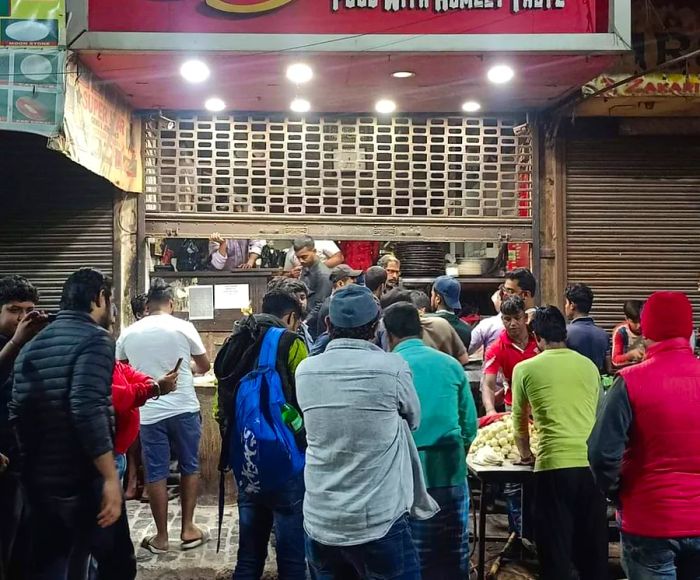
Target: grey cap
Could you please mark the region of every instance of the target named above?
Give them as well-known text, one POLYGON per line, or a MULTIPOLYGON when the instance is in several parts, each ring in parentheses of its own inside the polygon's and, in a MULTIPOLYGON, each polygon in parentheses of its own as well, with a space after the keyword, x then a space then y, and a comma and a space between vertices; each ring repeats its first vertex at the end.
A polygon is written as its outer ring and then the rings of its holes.
POLYGON ((380 313, 380 308, 375 296, 367 287, 353 284, 338 291, 331 297, 329 313, 331 323, 338 328, 357 328, 365 325, 376 319, 380 313))

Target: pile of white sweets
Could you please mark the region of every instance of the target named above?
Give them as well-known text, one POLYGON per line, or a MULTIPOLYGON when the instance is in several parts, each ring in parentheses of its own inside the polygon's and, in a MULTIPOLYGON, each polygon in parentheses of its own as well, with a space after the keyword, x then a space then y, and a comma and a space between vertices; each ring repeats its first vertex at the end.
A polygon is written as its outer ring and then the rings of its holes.
MULTIPOLYGON (((505 463, 512 463, 520 460, 520 455, 515 444, 513 427, 511 415, 507 414, 497 421, 480 429, 475 440, 472 444, 469 452, 470 460, 476 464, 490 466, 499 466, 505 463)), ((530 423, 530 444, 533 454, 537 454, 539 442, 539 436, 534 426, 530 423)))

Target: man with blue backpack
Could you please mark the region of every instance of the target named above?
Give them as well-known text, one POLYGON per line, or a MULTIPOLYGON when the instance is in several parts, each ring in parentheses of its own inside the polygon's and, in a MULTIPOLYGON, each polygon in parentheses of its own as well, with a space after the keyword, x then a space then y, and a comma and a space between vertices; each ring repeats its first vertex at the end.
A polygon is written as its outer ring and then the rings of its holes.
MULTIPOLYGON (((302 318, 302 307, 295 295, 282 289, 274 289, 263 297, 262 313, 247 317, 236 323, 234 330, 217 357, 214 368, 219 383, 216 414, 222 430, 222 451, 220 463, 221 474, 231 468, 238 487, 239 531, 239 547, 234 580, 259 580, 262 576, 267 555, 270 535, 274 525, 279 580, 301 580, 306 578, 302 505, 305 491, 303 475, 306 443, 302 418, 297 400, 294 375, 297 367, 307 356, 306 346, 296 333, 302 318)), ((220 498, 220 517, 223 506, 223 489, 220 498)))

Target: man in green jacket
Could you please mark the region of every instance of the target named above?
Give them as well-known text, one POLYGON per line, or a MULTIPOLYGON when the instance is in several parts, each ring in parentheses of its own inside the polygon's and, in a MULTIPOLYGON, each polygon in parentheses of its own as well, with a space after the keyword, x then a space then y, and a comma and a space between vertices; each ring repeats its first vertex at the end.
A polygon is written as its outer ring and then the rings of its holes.
POLYGON ((466 478, 466 454, 477 433, 477 415, 475 405, 464 370, 455 359, 424 344, 421 338, 422 330, 419 314, 415 306, 406 302, 400 302, 389 307, 383 315, 392 351, 405 359, 411 369, 422 410, 421 426, 413 434, 419 452, 428 493, 440 504, 440 512, 430 520, 411 522, 414 541, 420 557, 422 577, 434 580, 448 580, 468 576, 468 506, 469 496, 466 478))

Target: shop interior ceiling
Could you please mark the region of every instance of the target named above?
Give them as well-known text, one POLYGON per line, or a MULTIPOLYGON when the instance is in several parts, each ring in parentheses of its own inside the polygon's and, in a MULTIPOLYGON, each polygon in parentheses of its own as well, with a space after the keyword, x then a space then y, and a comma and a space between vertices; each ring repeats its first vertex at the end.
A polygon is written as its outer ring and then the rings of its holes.
POLYGON ((292 100, 299 97, 309 100, 314 113, 361 113, 372 111, 378 98, 391 98, 397 103, 397 110, 404 113, 450 113, 460 111, 464 101, 473 100, 480 102, 483 112, 528 111, 546 108, 571 93, 612 64, 617 57, 607 55, 537 54, 522 55, 436 54, 383 54, 379 53, 285 54, 207 53, 205 59, 211 70, 210 80, 198 85, 186 83, 179 74, 180 65, 191 56, 187 53, 159 52, 81 52, 80 56, 84 63, 103 80, 114 84, 122 91, 133 108, 139 110, 201 110, 208 97, 215 96, 224 101, 228 110, 257 112, 266 111, 287 111, 292 100), (285 70, 290 63, 300 61, 310 64, 314 72, 314 79, 306 85, 296 86, 285 79, 285 70), (499 63, 508 63, 515 71, 515 79, 506 85, 492 85, 486 78, 488 68, 499 63), (391 76, 395 71, 411 71, 413 76, 401 79, 391 76))

